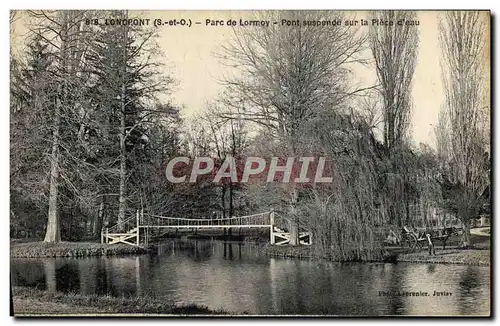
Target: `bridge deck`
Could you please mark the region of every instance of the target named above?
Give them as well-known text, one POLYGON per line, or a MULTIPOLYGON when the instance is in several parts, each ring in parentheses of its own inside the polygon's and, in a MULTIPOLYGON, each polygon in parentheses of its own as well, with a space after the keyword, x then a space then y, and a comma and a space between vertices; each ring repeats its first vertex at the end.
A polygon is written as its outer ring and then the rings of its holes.
MULTIPOLYGON (((224 218, 203 218, 199 219, 171 217, 149 214, 145 215, 141 212, 137 211, 136 217, 131 217, 122 222, 104 230, 101 233, 101 243, 125 243, 131 245, 140 246, 141 232, 146 245, 148 241, 148 230, 153 229, 226 229, 230 228, 234 229, 243 228, 247 229, 266 228, 270 228, 270 238, 271 244, 287 244, 290 240, 291 234, 279 229, 275 226, 274 211, 244 216, 224 218)), ((310 232, 299 232, 299 238, 301 244, 311 244, 311 236, 310 232), (306 237, 309 238, 309 243, 304 242, 306 237)))

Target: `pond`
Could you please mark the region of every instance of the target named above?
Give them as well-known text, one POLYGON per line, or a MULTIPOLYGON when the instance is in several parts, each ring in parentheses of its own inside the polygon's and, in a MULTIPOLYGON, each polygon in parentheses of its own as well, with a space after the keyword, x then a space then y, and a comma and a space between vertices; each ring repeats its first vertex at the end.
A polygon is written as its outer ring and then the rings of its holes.
POLYGON ((75 292, 85 294, 109 294, 115 296, 148 296, 161 297, 179 304, 198 304, 235 313, 263 314, 352 315, 374 316, 385 315, 488 315, 490 308, 490 268, 479 266, 434 264, 386 263, 341 263, 293 259, 270 258, 261 254, 257 246, 249 243, 227 243, 216 241, 186 240, 162 242, 157 255, 111 257, 30 259, 11 259, 12 286, 29 286, 52 291, 75 292))

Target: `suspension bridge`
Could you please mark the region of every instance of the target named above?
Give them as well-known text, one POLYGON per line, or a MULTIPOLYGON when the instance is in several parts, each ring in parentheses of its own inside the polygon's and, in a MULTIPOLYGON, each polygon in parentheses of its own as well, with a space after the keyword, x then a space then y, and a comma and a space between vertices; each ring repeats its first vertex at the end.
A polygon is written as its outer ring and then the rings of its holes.
MULTIPOLYGON (((115 244, 120 243, 136 246, 141 246, 141 243, 147 245, 149 236, 151 230, 166 230, 171 229, 178 230, 185 229, 194 231, 200 229, 253 229, 268 229, 270 236, 270 243, 276 245, 284 245, 290 242, 291 234, 284 229, 278 228, 276 221, 277 217, 274 211, 267 212, 244 216, 224 218, 190 218, 170 217, 151 214, 144 214, 142 210, 138 210, 135 216, 130 217, 120 223, 104 229, 101 233, 101 243, 115 244)), ((309 232, 299 232, 299 243, 305 245, 312 245, 312 234, 309 232)))

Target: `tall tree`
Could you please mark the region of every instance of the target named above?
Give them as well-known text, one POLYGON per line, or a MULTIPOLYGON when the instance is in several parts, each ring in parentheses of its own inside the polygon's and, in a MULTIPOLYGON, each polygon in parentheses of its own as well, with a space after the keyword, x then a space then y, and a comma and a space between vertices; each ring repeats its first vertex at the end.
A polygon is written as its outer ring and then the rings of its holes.
MULTIPOLYGON (((285 156, 295 156, 298 152, 300 134, 304 122, 316 116, 318 111, 325 108, 334 110, 339 108, 350 96, 361 91, 351 89, 346 81, 350 73, 350 64, 361 61, 360 53, 363 49, 365 39, 358 36, 358 28, 344 25, 328 28, 320 28, 310 25, 287 27, 273 25, 267 28, 257 29, 234 29, 233 41, 224 47, 223 53, 226 63, 239 69, 237 77, 227 77, 228 94, 227 105, 240 108, 237 112, 226 116, 233 118, 237 117, 257 123, 273 135, 275 142, 283 144, 287 149, 285 156)), ((298 20, 315 20, 332 19, 329 13, 318 11, 290 11, 286 12, 267 12, 262 19, 279 20, 283 19, 298 20)), ((291 239, 290 244, 294 245, 298 244, 298 217, 297 210, 298 190, 293 186, 288 185, 286 191, 288 196, 291 239)), ((342 20, 347 17, 340 15, 334 18, 342 20)))
MULTIPOLYGON (((247 146, 246 141, 246 135, 245 124, 242 119, 228 119, 224 117, 224 112, 227 108, 221 105, 209 105, 202 118, 206 122, 211 134, 211 142, 213 150, 217 157, 217 165, 220 166, 228 157, 232 157, 235 161, 237 170, 241 169, 240 163, 240 159, 244 152, 247 146)), ((233 182, 230 178, 224 178, 216 185, 221 191, 221 208, 223 217, 230 217, 234 216, 234 202, 236 193, 241 187, 241 183, 237 182, 233 182)), ((231 235, 231 229, 229 229, 229 235, 231 235)))
POLYGON ((26 63, 18 59, 11 58, 10 98, 11 102, 10 127, 10 153, 11 213, 11 224, 15 233, 43 231, 45 220, 41 220, 38 216, 46 214, 47 206, 47 182, 46 177, 48 169, 47 160, 41 159, 47 156, 49 142, 50 130, 46 127, 51 123, 50 114, 54 107, 55 91, 54 74, 54 58, 40 37, 35 37, 27 43, 27 50, 24 58, 26 63))
POLYGON ((400 225, 410 223, 410 203, 413 199, 411 186, 414 182, 411 167, 413 157, 406 143, 410 125, 412 104, 411 100, 412 86, 412 81, 418 56, 418 45, 419 41, 418 26, 411 24, 398 25, 398 22, 415 21, 418 13, 410 11, 377 11, 372 13, 372 19, 378 19, 391 22, 388 26, 371 25, 369 32, 370 47, 374 58, 379 87, 378 88, 382 104, 383 128, 383 140, 389 156, 385 171, 386 205, 391 222, 400 225))
POLYGON ((446 208, 460 219, 464 227, 463 241, 462 246, 467 247, 471 245, 470 238, 471 219, 477 217, 484 208, 489 196, 487 189, 490 181, 489 128, 489 75, 485 68, 489 61, 488 35, 489 29, 488 13, 484 12, 462 11, 451 11, 444 14, 440 21, 439 32, 442 54, 442 71, 445 94, 445 102, 439 117, 439 123, 436 129, 438 144, 438 154, 442 162, 442 176, 441 185, 446 208))
POLYGON ((166 121, 176 114, 170 105, 160 105, 154 95, 160 90, 164 90, 170 79, 159 76, 155 47, 153 31, 129 26, 86 25, 84 20, 102 15, 124 17, 127 12, 61 11, 31 11, 20 16, 29 32, 26 42, 28 50, 26 64, 21 60, 13 61, 11 86, 13 115, 11 120, 12 160, 19 163, 10 172, 16 182, 13 199, 18 204, 13 210, 13 216, 35 215, 38 210, 48 210, 46 241, 56 242, 63 238, 76 239, 85 235, 83 226, 98 232, 106 211, 113 208, 108 203, 114 204, 108 197, 119 198, 121 188, 121 212, 126 211, 126 203, 132 201, 135 207, 140 201, 143 181, 138 174, 144 173, 153 178, 156 163, 162 159, 157 149, 158 138, 171 137, 175 148, 175 135, 166 129, 173 125, 166 121), (132 192, 127 192, 123 181, 134 184, 132 192), (33 157, 48 157, 38 165, 33 157))
MULTIPOLYGON (((126 197, 126 178, 127 174, 126 157, 126 148, 125 144, 126 138, 126 102, 127 78, 128 80, 127 71, 127 62, 129 39, 128 40, 129 29, 128 25, 123 25, 121 29, 121 35, 118 35, 119 42, 121 51, 117 53, 122 59, 118 61, 119 77, 120 89, 118 97, 120 102, 119 117, 120 124, 119 129, 120 153, 119 203, 118 220, 119 229, 121 228, 121 224, 125 219, 126 197)), ((123 11, 120 19, 128 19, 128 12, 123 11)))
POLYGON ((393 24, 383 27, 375 25, 371 26, 369 32, 370 47, 375 61, 378 80, 380 85, 379 89, 383 103, 384 129, 384 145, 390 149, 401 144, 406 139, 411 116, 411 86, 417 60, 419 38, 417 25, 398 25, 397 21, 416 21, 416 11, 382 11, 372 13, 372 18, 392 22, 393 24))
MULTIPOLYGON (((89 59, 93 67, 97 80, 93 88, 95 97, 94 103, 100 112, 96 112, 98 123, 98 127, 103 137, 103 145, 110 149, 109 153, 103 152, 100 157, 102 166, 112 180, 114 171, 118 170, 118 223, 121 227, 127 211, 127 203, 132 200, 137 204, 139 194, 133 199, 127 186, 127 182, 139 179, 134 176, 133 167, 139 165, 141 160, 147 160, 145 148, 152 142, 148 135, 148 125, 160 124, 162 120, 157 117, 172 112, 170 106, 158 105, 156 95, 161 91, 166 91, 171 81, 170 77, 163 77, 158 75, 158 69, 161 64, 155 56, 157 52, 157 46, 155 42, 155 31, 144 27, 122 24, 120 25, 101 26, 98 34, 96 47, 89 59), (116 153, 119 158, 111 159, 107 154, 116 153), (118 144, 114 141, 113 136, 117 136, 118 144), (116 162, 120 162, 118 166, 114 166, 116 162)), ((120 19, 127 19, 131 17, 127 10, 110 11, 108 15, 120 19)), ((105 185, 104 190, 109 187, 105 185)))
POLYGON ((55 86, 54 106, 51 115, 51 148, 49 157, 50 167, 48 221, 45 242, 59 242, 61 238, 60 232, 59 205, 61 175, 66 183, 70 183, 68 178, 61 174, 64 165, 63 156, 71 155, 71 150, 64 145, 64 140, 72 131, 72 127, 62 126, 63 123, 72 123, 76 114, 83 84, 81 72, 84 64, 85 53, 89 47, 86 39, 90 34, 89 27, 84 24, 87 12, 62 10, 60 11, 33 11, 29 13, 32 20, 29 27, 31 34, 41 38, 49 47, 56 61, 56 67, 53 79, 55 86), (63 147, 64 154, 60 151, 63 147))

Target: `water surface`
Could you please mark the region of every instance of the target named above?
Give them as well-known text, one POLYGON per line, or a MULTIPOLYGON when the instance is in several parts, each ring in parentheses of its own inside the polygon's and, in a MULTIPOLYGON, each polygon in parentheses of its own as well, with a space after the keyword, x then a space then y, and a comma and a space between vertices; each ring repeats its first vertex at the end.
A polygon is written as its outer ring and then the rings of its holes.
POLYGON ((432 264, 388 263, 338 263, 291 259, 270 258, 259 254, 257 247, 251 244, 191 240, 166 242, 161 245, 158 255, 84 258, 11 259, 12 285, 36 287, 50 291, 75 292, 85 294, 110 294, 114 296, 155 296, 180 304, 194 303, 235 313, 266 314, 314 314, 375 316, 380 315, 488 315, 490 307, 490 268, 479 266, 432 264), (435 296, 434 292, 450 293, 445 296, 435 296), (417 292, 428 296, 409 296, 417 292))

